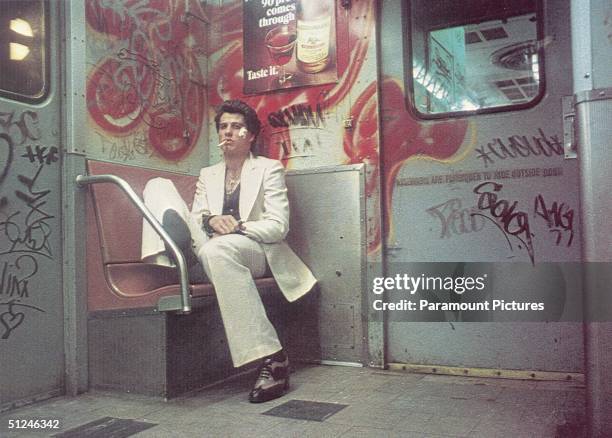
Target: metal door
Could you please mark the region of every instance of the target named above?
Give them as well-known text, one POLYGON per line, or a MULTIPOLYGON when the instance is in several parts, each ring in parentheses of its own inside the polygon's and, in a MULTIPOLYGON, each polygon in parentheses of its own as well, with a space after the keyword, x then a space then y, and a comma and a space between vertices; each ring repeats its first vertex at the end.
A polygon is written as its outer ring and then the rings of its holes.
POLYGON ((64 367, 62 261, 61 167, 60 98, 57 61, 59 44, 58 4, 44 1, 3 1, 0 10, 0 70, 0 220, 0 389, 0 410, 59 394, 63 391, 64 367))
MULTIPOLYGON (((382 2, 381 95, 382 151, 385 176, 386 276, 406 275, 429 277, 483 277, 487 287, 487 300, 500 299, 544 303, 544 311, 534 314, 486 311, 477 316, 459 311, 417 312, 387 312, 387 362, 393 362, 472 367, 581 372, 583 356, 579 265, 580 258, 578 169, 575 160, 565 159, 561 97, 571 94, 569 1, 473 2, 387 0, 382 2)), ((435 297, 440 301, 485 301, 483 297, 452 292, 435 297)), ((411 297, 402 291, 387 291, 387 301, 411 297)))

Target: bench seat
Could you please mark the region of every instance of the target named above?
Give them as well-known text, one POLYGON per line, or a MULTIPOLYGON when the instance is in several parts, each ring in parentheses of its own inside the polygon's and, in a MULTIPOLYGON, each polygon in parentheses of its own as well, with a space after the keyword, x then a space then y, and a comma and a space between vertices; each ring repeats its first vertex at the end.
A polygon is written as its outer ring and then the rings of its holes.
MULTIPOLYGON (((88 270, 88 308, 90 312, 112 310, 156 307, 160 298, 180 294, 178 271, 174 268, 145 263, 140 260, 142 220, 142 215, 125 194, 113 184, 101 183, 92 186, 88 212, 87 266, 88 270)), ((195 192, 196 176, 187 175, 104 162, 89 160, 87 164, 89 175, 112 174, 124 179, 141 198, 146 182, 155 177, 164 177, 172 180, 183 198, 189 205, 195 192)), ((209 284, 192 284, 191 291, 192 297, 206 296, 214 294, 214 288, 209 284)), ((267 277, 255 280, 259 290, 276 286, 273 278, 267 277)))

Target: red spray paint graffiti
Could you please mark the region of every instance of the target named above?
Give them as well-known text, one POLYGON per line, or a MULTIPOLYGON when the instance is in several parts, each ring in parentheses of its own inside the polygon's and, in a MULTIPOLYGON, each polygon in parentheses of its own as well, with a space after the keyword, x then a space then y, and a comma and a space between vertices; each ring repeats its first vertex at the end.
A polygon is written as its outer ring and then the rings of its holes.
MULTIPOLYGON (((436 122, 427 128, 419 124, 406 108, 405 96, 402 88, 398 82, 392 78, 384 78, 379 91, 385 100, 385 107, 391 110, 392 114, 386 117, 382 127, 382 142, 384 146, 381 163, 378 148, 378 104, 377 83, 372 83, 355 102, 351 110, 355 128, 350 136, 345 136, 344 149, 350 163, 367 163, 374 166, 375 171, 368 178, 366 189, 367 194, 375 193, 380 165, 384 170, 385 205, 384 210, 386 237, 390 234, 392 225, 390 221, 394 186, 397 175, 405 161, 416 156, 428 157, 441 160, 450 158, 457 153, 466 135, 468 124, 465 120, 456 120, 436 122)), ((371 245, 370 250, 375 250, 378 246, 371 245)))
POLYGON ((102 0, 86 0, 86 16, 91 38, 103 41, 107 50, 106 57, 99 60, 89 76, 87 86, 87 107, 92 120, 112 136, 128 135, 136 130, 144 130, 151 146, 161 157, 173 161, 182 159, 191 151, 199 138, 204 118, 205 89, 202 71, 197 60, 198 50, 196 42, 206 42, 206 30, 202 23, 192 17, 205 17, 205 12, 198 1, 158 0, 128 0, 121 2, 102 0))

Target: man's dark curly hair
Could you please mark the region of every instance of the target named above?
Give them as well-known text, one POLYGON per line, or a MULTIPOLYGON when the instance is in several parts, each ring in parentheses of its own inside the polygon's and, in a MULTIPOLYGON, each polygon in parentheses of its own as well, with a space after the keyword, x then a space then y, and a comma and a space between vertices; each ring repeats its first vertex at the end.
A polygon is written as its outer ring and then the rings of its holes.
POLYGON ((217 133, 219 130, 220 119, 223 113, 243 114, 248 131, 254 135, 254 138, 251 145, 252 150, 261 129, 261 123, 254 109, 246 103, 240 100, 236 99, 234 100, 227 100, 222 103, 217 110, 215 118, 215 122, 217 133))

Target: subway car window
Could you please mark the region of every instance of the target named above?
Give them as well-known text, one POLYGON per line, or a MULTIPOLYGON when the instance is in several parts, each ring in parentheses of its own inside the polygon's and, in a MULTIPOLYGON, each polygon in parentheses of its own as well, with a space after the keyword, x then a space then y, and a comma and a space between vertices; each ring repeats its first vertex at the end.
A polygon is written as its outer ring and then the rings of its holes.
POLYGON ((0 96, 16 100, 30 102, 36 102, 44 99, 48 86, 47 76, 48 68, 48 52, 46 34, 46 2, 42 0, 0 0, 0 96))
POLYGON ((410 41, 412 70, 411 85, 416 111, 425 118, 455 113, 488 112, 533 106, 539 100, 544 88, 540 9, 536 0, 417 0, 410 3, 410 41))

